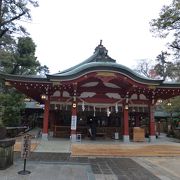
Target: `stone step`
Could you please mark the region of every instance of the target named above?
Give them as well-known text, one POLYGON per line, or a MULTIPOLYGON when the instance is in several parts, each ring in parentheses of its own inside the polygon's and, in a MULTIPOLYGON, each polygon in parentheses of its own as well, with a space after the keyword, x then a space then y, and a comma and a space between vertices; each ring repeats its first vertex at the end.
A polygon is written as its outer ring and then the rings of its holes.
POLYGON ((72 144, 71 151, 71 155, 74 156, 124 156, 128 157, 148 156, 180 156, 180 146, 170 145, 136 145, 138 146, 132 145, 134 146, 128 145, 113 145, 95 144, 72 144))

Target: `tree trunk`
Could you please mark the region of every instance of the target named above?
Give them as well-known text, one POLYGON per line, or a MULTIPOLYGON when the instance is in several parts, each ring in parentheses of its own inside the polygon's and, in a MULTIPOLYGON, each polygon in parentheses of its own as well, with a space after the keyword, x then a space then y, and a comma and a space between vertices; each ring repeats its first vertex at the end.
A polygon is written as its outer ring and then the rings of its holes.
POLYGON ((5 139, 6 137, 7 132, 5 127, 0 127, 0 139, 5 139))

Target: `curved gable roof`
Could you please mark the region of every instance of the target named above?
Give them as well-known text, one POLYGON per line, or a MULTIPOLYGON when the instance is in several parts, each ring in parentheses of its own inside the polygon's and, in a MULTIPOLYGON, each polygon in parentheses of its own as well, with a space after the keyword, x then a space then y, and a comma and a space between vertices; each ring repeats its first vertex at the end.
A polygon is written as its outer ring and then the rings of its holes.
POLYGON ((83 64, 69 71, 64 72, 60 74, 48 75, 47 75, 49 79, 70 80, 75 79, 81 76, 91 72, 104 71, 109 71, 118 73, 123 74, 123 75, 135 80, 136 81, 144 83, 157 84, 159 84, 163 82, 163 80, 155 80, 142 76, 128 68, 122 65, 114 63, 108 62, 93 62, 89 63, 83 64))
POLYGON ((99 45, 95 48, 95 50, 94 54, 84 61, 83 62, 76 65, 61 72, 51 75, 51 76, 55 75, 56 76, 57 74, 61 75, 59 74, 64 74, 64 73, 72 71, 72 70, 77 68, 85 64, 88 64, 94 62, 110 62, 114 63, 117 61, 113 59, 109 56, 108 55, 108 51, 102 44, 102 40, 99 45))
POLYGON ((129 77, 134 80, 139 82, 146 83, 154 84, 158 84, 162 83, 163 80, 154 80, 143 76, 139 74, 127 67, 116 63, 116 60, 112 59, 108 54, 108 52, 106 48, 102 45, 102 40, 99 45, 95 48, 95 51, 93 55, 86 60, 81 63, 74 66, 61 72, 55 74, 49 75, 47 75, 48 78, 54 80, 52 79, 67 80, 71 80, 79 77, 83 75, 91 72, 100 71, 110 71, 122 74, 125 76, 129 77))
POLYGON ((59 73, 54 74, 50 75, 47 74, 46 77, 26 75, 18 75, 4 74, 4 73, 0 71, 0 78, 8 80, 25 81, 47 83, 52 83, 52 81, 69 81, 74 80, 80 77, 89 73, 101 71, 117 73, 125 77, 127 77, 137 82, 144 84, 154 85, 159 88, 180 88, 180 83, 174 82, 164 82, 164 80, 156 80, 145 77, 139 74, 127 67, 120 64, 116 63, 116 60, 112 59, 109 55, 108 57, 108 52, 106 48, 100 43, 95 49, 95 51, 93 55, 86 60, 79 64, 70 68, 59 73))

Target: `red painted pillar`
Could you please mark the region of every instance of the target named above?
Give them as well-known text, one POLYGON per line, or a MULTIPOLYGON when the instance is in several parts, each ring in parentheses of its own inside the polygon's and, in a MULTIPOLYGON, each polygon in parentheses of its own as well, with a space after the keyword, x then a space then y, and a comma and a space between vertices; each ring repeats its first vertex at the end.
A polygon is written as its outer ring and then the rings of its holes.
POLYGON ((73 101, 72 105, 72 109, 71 124, 71 141, 74 142, 76 141, 76 136, 77 122, 77 105, 76 101, 73 101))
POLYGON ((129 142, 129 120, 128 109, 128 105, 125 105, 123 111, 123 120, 124 118, 123 127, 124 125, 123 130, 123 141, 125 142, 129 142))
POLYGON ((150 141, 154 141, 155 139, 155 126, 154 111, 154 107, 155 106, 151 105, 149 107, 149 116, 150 114, 149 120, 150 118, 149 125, 149 135, 150 141))
POLYGON ((48 97, 45 101, 44 114, 43 123, 43 127, 42 138, 47 139, 48 135, 48 125, 49 113, 50 101, 48 97))

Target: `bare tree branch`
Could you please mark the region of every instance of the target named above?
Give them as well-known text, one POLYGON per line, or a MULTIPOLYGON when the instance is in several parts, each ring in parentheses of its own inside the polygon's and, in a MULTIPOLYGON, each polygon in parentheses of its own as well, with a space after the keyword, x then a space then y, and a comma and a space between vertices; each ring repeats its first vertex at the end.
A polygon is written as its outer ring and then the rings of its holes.
POLYGON ((4 25, 9 23, 17 19, 18 19, 25 14, 27 13, 25 12, 23 12, 17 16, 14 17, 7 21, 2 22, 0 25, 0 26, 4 26, 4 25))

